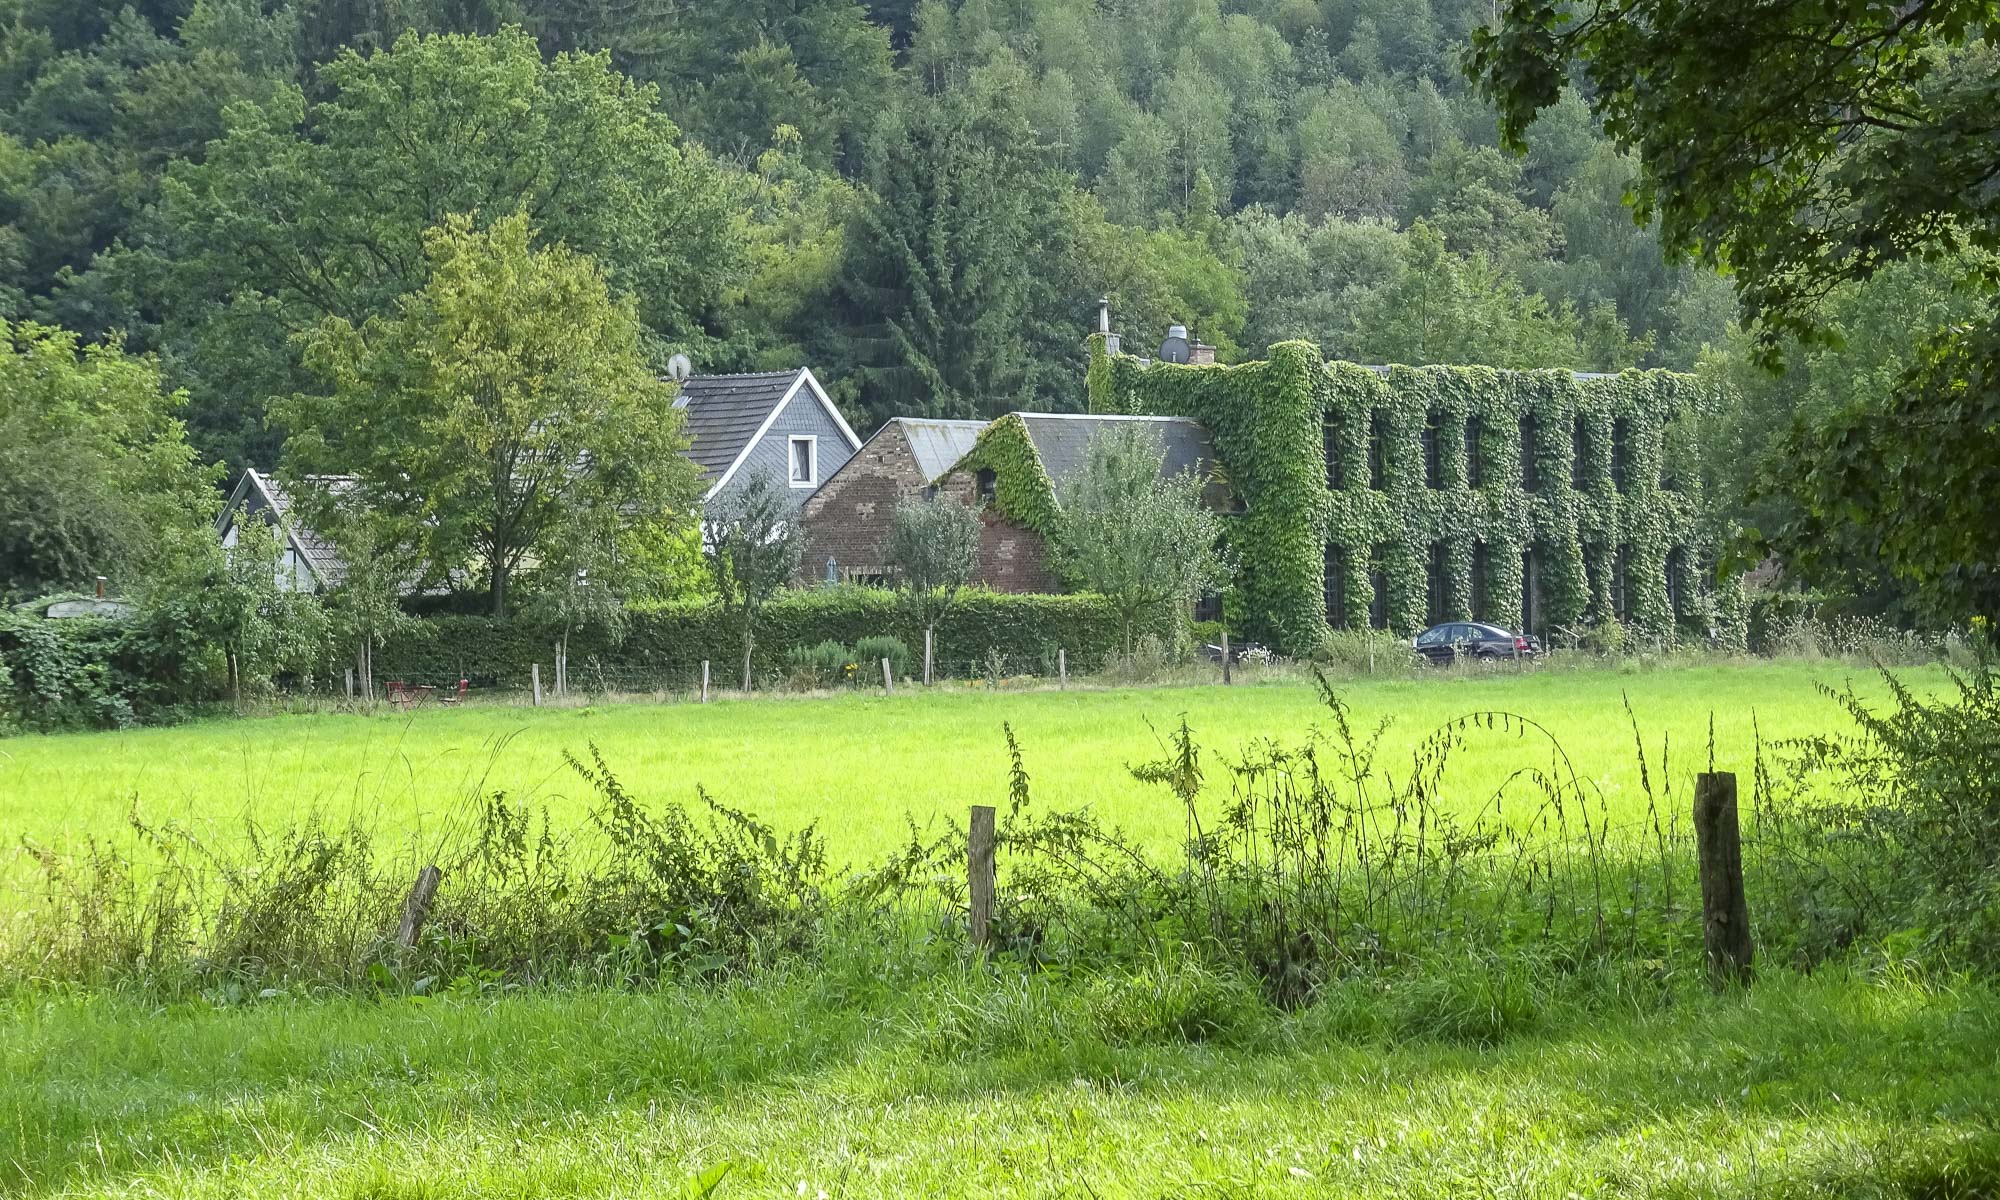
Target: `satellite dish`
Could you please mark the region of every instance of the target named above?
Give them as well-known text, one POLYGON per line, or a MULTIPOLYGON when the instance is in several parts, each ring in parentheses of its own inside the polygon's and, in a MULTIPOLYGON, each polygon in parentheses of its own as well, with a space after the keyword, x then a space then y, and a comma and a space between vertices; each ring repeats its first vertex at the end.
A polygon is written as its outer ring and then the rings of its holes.
POLYGON ((676 353, 668 359, 667 368, 668 375, 677 382, 685 383, 692 374, 692 363, 688 355, 684 353, 676 353))
POLYGON ((1186 364, 1190 361, 1191 351, 1185 327, 1179 324, 1175 324, 1170 327, 1167 337, 1160 346, 1159 356, 1164 363, 1186 364))

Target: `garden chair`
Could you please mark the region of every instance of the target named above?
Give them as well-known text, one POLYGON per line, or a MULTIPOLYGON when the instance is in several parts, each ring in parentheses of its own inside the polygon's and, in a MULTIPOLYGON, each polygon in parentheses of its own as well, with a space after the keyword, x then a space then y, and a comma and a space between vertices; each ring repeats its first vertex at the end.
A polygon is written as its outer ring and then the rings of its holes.
POLYGON ((437 702, 442 705, 449 706, 456 706, 465 700, 469 690, 469 681, 462 677, 458 682, 455 693, 447 693, 437 696, 437 702))

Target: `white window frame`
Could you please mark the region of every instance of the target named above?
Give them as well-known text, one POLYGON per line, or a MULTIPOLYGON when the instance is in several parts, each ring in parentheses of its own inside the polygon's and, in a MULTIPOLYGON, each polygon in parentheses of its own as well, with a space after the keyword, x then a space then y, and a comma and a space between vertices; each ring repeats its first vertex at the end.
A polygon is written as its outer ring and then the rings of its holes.
POLYGON ((817 488, 818 484, 817 435, 790 435, 787 444, 787 476, 791 487, 795 489, 817 488), (808 478, 801 481, 793 476, 796 464, 795 447, 804 442, 807 446, 808 478))

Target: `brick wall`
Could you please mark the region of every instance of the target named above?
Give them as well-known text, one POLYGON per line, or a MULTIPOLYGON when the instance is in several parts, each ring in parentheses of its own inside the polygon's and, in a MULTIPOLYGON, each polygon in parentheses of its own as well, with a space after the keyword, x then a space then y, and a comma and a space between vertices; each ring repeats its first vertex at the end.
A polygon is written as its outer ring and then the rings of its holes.
POLYGON ((841 572, 875 573, 883 569, 883 552, 896 503, 901 496, 921 489, 926 482, 913 457, 902 425, 892 422, 875 436, 807 501, 800 512, 806 536, 801 575, 803 582, 816 583, 825 580, 827 558, 832 557, 841 572))
MULTIPOLYGON (((1048 568, 1046 545, 1042 535, 1016 524, 989 506, 981 511, 982 526, 976 582, 997 591, 1025 593, 1055 593, 1065 590, 1048 568)), ((976 479, 969 474, 959 473, 946 476, 939 484, 941 493, 968 504, 976 503, 976 479)))

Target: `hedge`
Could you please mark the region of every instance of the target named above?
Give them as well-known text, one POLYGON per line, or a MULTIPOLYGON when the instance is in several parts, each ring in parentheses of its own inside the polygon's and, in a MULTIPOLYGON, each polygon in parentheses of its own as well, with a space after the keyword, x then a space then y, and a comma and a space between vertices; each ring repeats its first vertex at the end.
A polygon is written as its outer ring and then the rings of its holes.
MULTIPOLYGON (((978 663, 997 651, 1011 672, 1052 673, 1058 649, 1065 650, 1073 670, 1099 666, 1119 645, 1120 625, 1109 604, 1095 595, 1032 595, 966 590, 937 628, 935 654, 944 669, 978 663)), ((693 680, 703 660, 710 660, 718 686, 734 680, 740 668, 741 636, 729 616, 713 605, 687 602, 633 611, 616 641, 598 630, 574 634, 569 649, 572 677, 583 682, 598 668, 613 676, 632 673, 693 680)), ((546 628, 526 622, 480 617, 452 616, 425 619, 381 649, 376 656, 376 677, 437 684, 464 677, 477 687, 527 687, 532 664, 550 665, 554 639, 546 628)), ((849 646, 868 636, 891 635, 921 653, 922 633, 891 591, 857 586, 784 593, 765 606, 759 617, 752 665, 759 677, 783 670, 786 651, 831 640, 849 646)))

